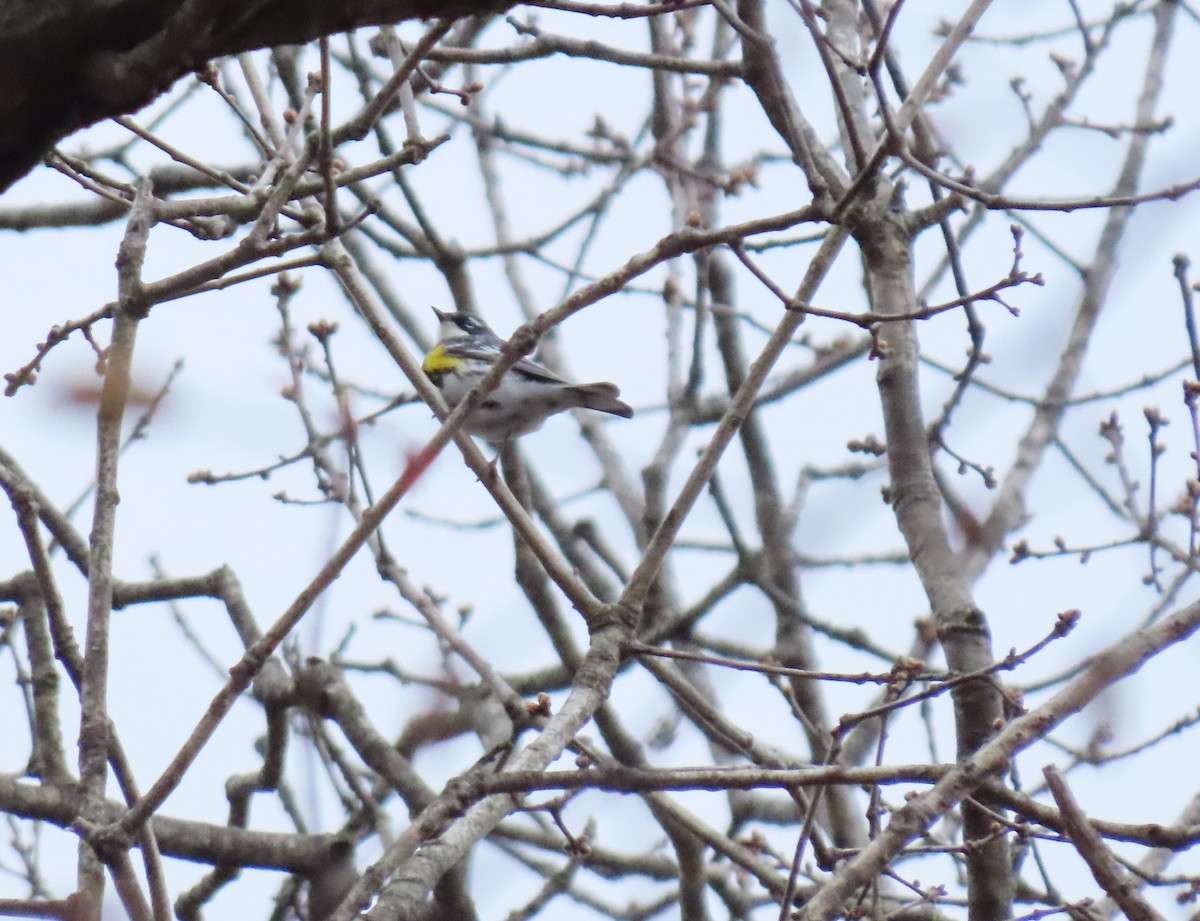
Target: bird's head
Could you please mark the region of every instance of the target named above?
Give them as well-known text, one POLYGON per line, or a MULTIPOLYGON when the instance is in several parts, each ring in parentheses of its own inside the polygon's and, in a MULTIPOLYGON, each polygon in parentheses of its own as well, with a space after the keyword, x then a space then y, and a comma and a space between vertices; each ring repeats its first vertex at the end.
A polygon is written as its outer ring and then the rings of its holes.
POLYGON ((439 321, 439 338, 443 340, 465 336, 473 336, 481 334, 492 334, 491 329, 479 316, 464 312, 444 312, 433 306, 433 309, 439 321))

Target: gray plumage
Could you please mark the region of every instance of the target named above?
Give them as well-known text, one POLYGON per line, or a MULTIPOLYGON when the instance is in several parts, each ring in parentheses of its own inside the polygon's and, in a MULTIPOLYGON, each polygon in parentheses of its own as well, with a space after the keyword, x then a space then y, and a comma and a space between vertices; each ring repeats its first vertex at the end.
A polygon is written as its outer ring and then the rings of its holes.
MULTIPOLYGON (((528 358, 520 358, 504 376, 498 386, 474 410, 464 424, 465 431, 498 444, 538 429, 550 415, 573 408, 584 408, 628 418, 633 416, 633 409, 621 400, 619 388, 610 382, 572 384, 539 363, 528 358)), ((424 370, 451 407, 456 406, 488 371, 506 344, 476 315, 465 313, 447 313, 434 308, 439 320, 439 344, 425 357, 424 370)))

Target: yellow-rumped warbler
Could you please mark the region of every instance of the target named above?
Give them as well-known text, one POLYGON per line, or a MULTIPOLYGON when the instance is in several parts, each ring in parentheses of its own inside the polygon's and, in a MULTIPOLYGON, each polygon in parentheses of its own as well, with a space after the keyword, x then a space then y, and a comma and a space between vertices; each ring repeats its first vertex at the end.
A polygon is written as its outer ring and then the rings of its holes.
MULTIPOLYGON (((571 384, 540 364, 527 358, 521 358, 505 374, 498 385, 472 412, 463 425, 464 430, 494 443, 501 443, 539 429, 548 416, 575 407, 597 410, 626 418, 633 417, 633 409, 619 399, 619 388, 610 382, 571 384)), ((423 369, 451 407, 455 407, 492 367, 505 344, 481 318, 465 312, 443 312, 433 307, 440 323, 439 341, 424 358, 423 369)))

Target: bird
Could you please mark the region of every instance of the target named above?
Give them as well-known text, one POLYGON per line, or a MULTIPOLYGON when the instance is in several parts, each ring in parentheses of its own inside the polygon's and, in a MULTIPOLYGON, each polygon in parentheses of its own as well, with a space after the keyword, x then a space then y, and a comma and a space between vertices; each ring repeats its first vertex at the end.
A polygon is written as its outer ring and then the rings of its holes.
MULTIPOLYGON (((471 412, 463 424, 463 430, 494 444, 505 445, 512 439, 539 429, 549 416, 573 408, 585 408, 626 418, 633 417, 634 410, 621 400, 619 388, 611 382, 572 384, 536 361, 522 357, 505 373, 497 387, 471 412)), ((466 312, 444 312, 433 306, 439 322, 439 341, 424 357, 422 368, 452 409, 478 384, 500 355, 506 343, 477 315, 466 312)))

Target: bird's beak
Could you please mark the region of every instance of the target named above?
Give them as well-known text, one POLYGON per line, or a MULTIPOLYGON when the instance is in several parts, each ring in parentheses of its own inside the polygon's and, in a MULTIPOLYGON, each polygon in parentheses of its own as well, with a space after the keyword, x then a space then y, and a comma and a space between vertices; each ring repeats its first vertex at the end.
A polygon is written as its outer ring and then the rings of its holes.
POLYGON ((436 306, 433 306, 432 309, 438 318, 439 322, 444 322, 449 318, 450 314, 439 310, 436 306))

